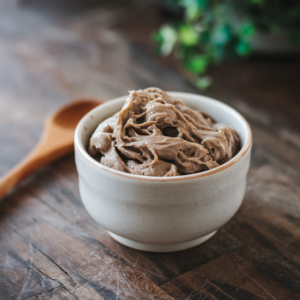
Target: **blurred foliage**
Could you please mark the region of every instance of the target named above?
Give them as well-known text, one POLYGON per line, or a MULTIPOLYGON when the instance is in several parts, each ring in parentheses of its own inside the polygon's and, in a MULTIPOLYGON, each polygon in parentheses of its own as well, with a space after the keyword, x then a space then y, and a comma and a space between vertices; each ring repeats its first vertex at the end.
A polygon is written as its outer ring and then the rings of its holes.
POLYGON ((210 66, 215 65, 228 58, 245 57, 251 53, 250 40, 257 33, 272 33, 283 34, 293 43, 300 45, 300 0, 294 0, 193 0, 166 0, 167 5, 175 12, 182 17, 163 25, 155 35, 155 39, 158 43, 159 47, 159 53, 163 55, 168 55, 173 51, 176 58, 189 73, 195 85, 200 89, 204 89, 211 84, 211 79, 204 75, 207 70, 210 66))

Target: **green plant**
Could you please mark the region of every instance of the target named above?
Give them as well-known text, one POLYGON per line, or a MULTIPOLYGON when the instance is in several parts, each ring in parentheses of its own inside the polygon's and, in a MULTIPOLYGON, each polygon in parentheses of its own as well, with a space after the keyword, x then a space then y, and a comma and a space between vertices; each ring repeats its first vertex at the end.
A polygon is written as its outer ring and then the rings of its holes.
POLYGON ((247 57, 251 52, 251 39, 257 32, 264 33, 282 33, 293 43, 300 44, 300 0, 294 0, 181 0, 169 0, 168 3, 175 11, 183 13, 182 17, 164 24, 155 35, 155 39, 158 43, 159 47, 159 53, 163 55, 168 55, 173 51, 176 58, 187 71, 193 82, 199 89, 204 89, 211 83, 211 79, 205 75, 208 68, 221 62, 225 59, 240 57, 247 57))

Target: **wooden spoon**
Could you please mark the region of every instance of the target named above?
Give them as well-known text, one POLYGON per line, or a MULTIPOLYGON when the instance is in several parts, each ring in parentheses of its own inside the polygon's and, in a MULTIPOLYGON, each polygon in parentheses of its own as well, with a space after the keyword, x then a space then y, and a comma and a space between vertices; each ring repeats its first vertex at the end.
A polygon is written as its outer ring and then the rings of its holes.
POLYGON ((90 100, 81 100, 75 101, 64 106, 55 113, 49 117, 45 124, 44 130, 41 139, 32 151, 18 164, 0 179, 0 200, 8 193, 21 181, 26 177, 38 169, 63 156, 72 151, 74 146, 74 135, 75 129, 78 123, 83 116, 92 109, 104 102, 102 101, 90 100))

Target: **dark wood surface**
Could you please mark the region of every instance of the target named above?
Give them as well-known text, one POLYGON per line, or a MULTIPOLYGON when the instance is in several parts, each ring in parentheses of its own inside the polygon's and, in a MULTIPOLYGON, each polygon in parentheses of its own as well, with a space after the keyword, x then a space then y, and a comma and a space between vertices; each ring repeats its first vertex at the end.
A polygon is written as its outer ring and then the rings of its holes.
MULTIPOLYGON (((155 254, 139 252, 123 246, 112 240, 105 231, 91 219, 83 207, 79 196, 76 170, 72 154, 41 170, 25 182, 0 204, 0 299, 228 299, 300 299, 300 73, 300 59, 274 60, 256 60, 226 64, 212 72, 215 83, 206 94, 219 99, 238 109, 250 122, 255 137, 245 199, 237 215, 210 240, 204 244, 186 251, 169 254, 155 254)), ((145 11, 132 23, 113 29, 106 29, 84 12, 75 12, 63 17, 31 9, 29 5, 19 10, 11 0, 0 0, 0 175, 4 174, 28 152, 39 138, 45 117, 61 105, 75 98, 86 97, 98 97, 107 99, 126 94, 128 90, 157 86, 167 90, 197 92, 177 73, 165 67, 147 54, 130 39, 145 41, 141 28, 146 32, 152 18, 145 11), (145 21, 146 25, 136 26, 138 20, 145 21)))

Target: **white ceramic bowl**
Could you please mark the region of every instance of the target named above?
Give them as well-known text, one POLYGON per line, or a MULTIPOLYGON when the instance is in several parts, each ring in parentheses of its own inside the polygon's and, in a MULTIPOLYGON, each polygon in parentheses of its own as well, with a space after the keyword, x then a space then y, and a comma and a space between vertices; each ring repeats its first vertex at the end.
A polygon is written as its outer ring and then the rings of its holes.
POLYGON ((237 111, 223 103, 212 99, 194 94, 175 92, 167 92, 172 96, 182 100, 191 108, 205 111, 211 115, 219 122, 236 129, 242 141, 242 147, 239 153, 229 161, 217 168, 196 174, 172 177, 152 177, 128 174, 108 168, 92 158, 86 151, 89 139, 99 123, 121 109, 127 96, 121 97, 107 102, 97 107, 84 116, 78 125, 75 134, 75 151, 76 163, 79 176, 79 185, 81 198, 89 214, 108 231, 113 238, 124 245, 141 250, 155 252, 169 252, 183 250, 197 245, 207 240, 234 215, 240 206, 244 196, 246 185, 246 178, 249 167, 252 138, 251 130, 247 122, 237 111))

